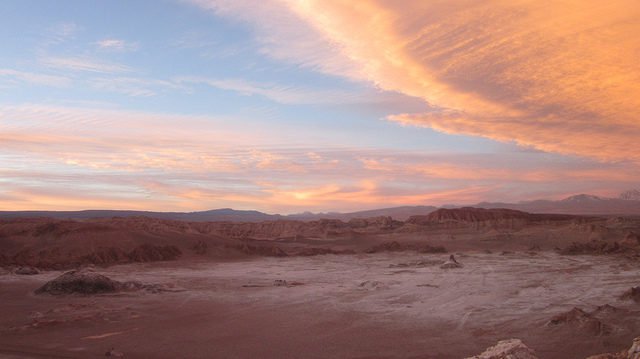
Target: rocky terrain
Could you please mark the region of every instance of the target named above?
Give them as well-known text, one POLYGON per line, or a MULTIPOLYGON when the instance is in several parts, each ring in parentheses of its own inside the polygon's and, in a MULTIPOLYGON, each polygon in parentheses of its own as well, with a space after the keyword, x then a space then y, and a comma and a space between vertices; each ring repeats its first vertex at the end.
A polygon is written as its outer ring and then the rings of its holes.
POLYGON ((207 358, 212 356, 248 358, 325 357, 430 358, 520 358, 581 359, 599 353, 611 353, 597 358, 628 358, 629 343, 640 334, 640 282, 640 222, 637 218, 535 214, 509 209, 467 208, 438 210, 402 221, 384 217, 299 221, 278 219, 260 222, 193 222, 143 217, 125 217, 71 220, 41 218, 1 220, 0 231, 0 356, 81 358, 111 356, 170 358, 177 357, 207 358))
POLYGON ((162 261, 196 257, 215 259, 239 258, 245 256, 285 256, 373 252, 389 250, 446 251, 469 250, 503 251, 516 250, 558 250, 565 254, 614 254, 635 255, 640 247, 640 220, 628 217, 593 217, 547 214, 535 214, 505 209, 464 208, 455 209, 439 209, 425 216, 412 216, 403 222, 387 217, 357 218, 345 221, 327 219, 311 221, 282 220, 259 222, 189 222, 142 217, 108 218, 80 220, 64 220, 44 218, 0 220, 0 265, 57 269, 74 268, 82 264, 109 265, 136 262, 162 261))

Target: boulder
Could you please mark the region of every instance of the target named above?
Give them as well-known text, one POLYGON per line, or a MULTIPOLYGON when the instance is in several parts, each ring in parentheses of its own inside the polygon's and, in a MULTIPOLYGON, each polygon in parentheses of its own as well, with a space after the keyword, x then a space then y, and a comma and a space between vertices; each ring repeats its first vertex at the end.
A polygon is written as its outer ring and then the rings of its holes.
POLYGON ((82 294, 89 295, 93 294, 112 293, 119 290, 121 283, 113 280, 103 275, 101 275, 90 270, 74 270, 65 273, 58 277, 46 283, 35 291, 36 294, 50 294, 54 295, 75 294, 82 294))

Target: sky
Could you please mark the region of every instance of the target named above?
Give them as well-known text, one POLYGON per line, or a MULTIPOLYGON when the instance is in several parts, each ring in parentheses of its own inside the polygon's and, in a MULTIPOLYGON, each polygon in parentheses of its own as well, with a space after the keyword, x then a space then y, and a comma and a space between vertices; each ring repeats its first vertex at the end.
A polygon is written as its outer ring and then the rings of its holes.
POLYGON ((350 211, 406 205, 472 204, 482 201, 514 202, 537 199, 559 199, 582 192, 609 197, 640 185, 640 3, 636 0, 436 0, 185 0, 71 1, 3 0, 0 9, 0 210, 132 209, 162 211, 194 211, 218 208, 254 209, 272 213, 350 211))

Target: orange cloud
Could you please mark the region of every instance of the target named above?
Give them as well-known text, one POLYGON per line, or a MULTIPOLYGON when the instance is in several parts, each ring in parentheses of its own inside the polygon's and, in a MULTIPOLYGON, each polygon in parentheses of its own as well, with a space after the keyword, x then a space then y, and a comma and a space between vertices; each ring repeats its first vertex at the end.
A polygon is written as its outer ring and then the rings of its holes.
POLYGON ((500 141, 509 141, 547 151, 587 156, 604 160, 640 160, 640 121, 636 118, 640 105, 640 67, 636 64, 640 54, 640 3, 634 0, 582 1, 493 0, 489 1, 401 1, 365 0, 354 2, 335 0, 288 0, 286 5, 338 48, 346 60, 360 65, 347 75, 355 79, 372 81, 383 89, 397 91, 424 99, 433 109, 431 113, 390 116, 390 120, 406 124, 429 127, 443 132, 488 137, 500 141))
POLYGON ((23 105, 1 108, 0 114, 0 182, 0 209, 76 209, 97 208, 167 210, 200 210, 224 207, 252 209, 283 213, 305 211, 352 210, 416 204, 472 203, 488 199, 519 200, 536 198, 540 193, 551 194, 598 190, 597 195, 603 188, 628 189, 636 185, 640 169, 625 162, 605 164, 536 153, 434 154, 384 149, 327 147, 324 143, 307 143, 305 147, 289 143, 280 131, 258 130, 248 134, 243 123, 235 125, 216 118, 110 110, 23 105))

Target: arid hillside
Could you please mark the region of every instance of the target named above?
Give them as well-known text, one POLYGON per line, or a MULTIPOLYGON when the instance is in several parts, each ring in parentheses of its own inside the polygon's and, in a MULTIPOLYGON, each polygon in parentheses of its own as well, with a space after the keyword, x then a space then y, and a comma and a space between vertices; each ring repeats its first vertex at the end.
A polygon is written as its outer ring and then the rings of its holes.
POLYGON ((191 222, 140 217, 76 220, 65 220, 42 218, 5 220, 0 222, 0 263, 4 266, 31 266, 43 268, 70 268, 85 264, 109 265, 120 263, 170 260, 182 258, 231 259, 254 255, 263 256, 285 256, 408 250, 428 251, 432 248, 443 248, 448 251, 467 251, 553 250, 576 254, 583 253, 633 253, 638 245, 637 235, 640 231, 640 219, 618 217, 614 218, 535 214, 505 209, 487 209, 466 207, 458 209, 440 209, 426 216, 414 216, 403 222, 385 216, 362 219, 301 221, 283 220, 256 222, 191 222))

